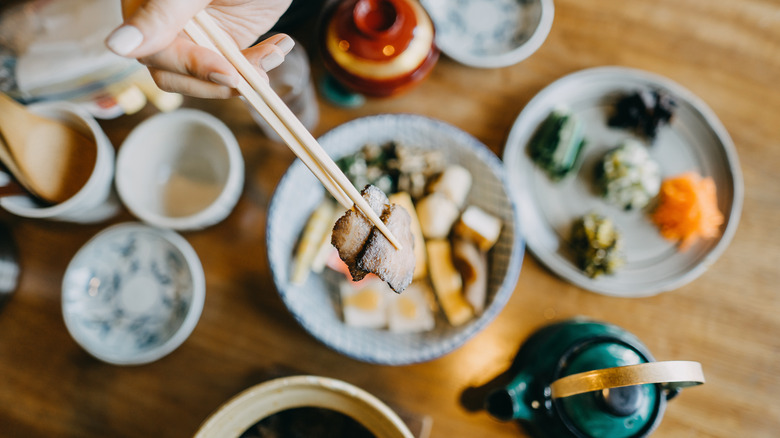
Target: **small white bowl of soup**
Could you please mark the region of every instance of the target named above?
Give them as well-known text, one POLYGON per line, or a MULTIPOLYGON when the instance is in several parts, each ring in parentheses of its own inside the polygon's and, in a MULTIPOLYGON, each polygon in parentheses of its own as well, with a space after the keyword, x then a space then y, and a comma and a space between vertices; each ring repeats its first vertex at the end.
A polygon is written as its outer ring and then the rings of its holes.
POLYGON ((119 149, 116 168, 116 187, 122 201, 131 213, 142 221, 158 227, 180 230, 194 230, 208 227, 225 219, 234 208, 242 192, 244 179, 244 163, 237 140, 228 127, 218 119, 204 112, 190 109, 183 109, 168 113, 162 113, 149 118, 133 130, 119 149))
POLYGON ((80 223, 98 223, 108 220, 119 211, 119 203, 112 185, 115 169, 115 154, 113 145, 92 115, 78 105, 63 101, 53 101, 33 104, 26 107, 30 112, 39 116, 64 123, 77 131, 90 141, 79 144, 78 153, 81 159, 94 156, 94 163, 88 176, 79 190, 69 198, 56 204, 42 204, 27 194, 0 198, 0 207, 18 216, 22 217, 80 223))
POLYGON ((194 438, 252 438, 266 436, 317 436, 324 435, 320 431, 327 431, 330 436, 341 436, 353 438, 413 438, 412 434, 397 414, 376 397, 361 389, 343 381, 324 377, 303 375, 274 379, 254 386, 237 395, 219 408, 200 427, 194 438))

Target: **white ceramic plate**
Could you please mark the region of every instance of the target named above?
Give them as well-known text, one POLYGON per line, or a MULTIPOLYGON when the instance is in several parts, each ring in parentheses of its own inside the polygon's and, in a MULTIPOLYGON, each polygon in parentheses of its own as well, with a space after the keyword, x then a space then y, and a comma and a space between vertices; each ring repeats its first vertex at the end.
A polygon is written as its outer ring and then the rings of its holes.
POLYGON ((294 162, 277 187, 269 209, 267 236, 269 259, 276 287, 289 310, 307 331, 328 346, 351 357, 368 362, 396 365, 427 361, 448 353, 461 345, 491 322, 504 306, 513 292, 519 274, 524 248, 518 228, 519 221, 504 182, 504 170, 500 160, 474 137, 446 123, 421 116, 401 114, 388 114, 357 119, 339 126, 320 138, 320 142, 334 160, 355 152, 368 143, 382 144, 395 139, 405 145, 426 149, 444 149, 450 162, 462 165, 472 173, 474 182, 466 203, 476 205, 502 219, 503 227, 499 240, 489 254, 488 304, 482 315, 459 327, 451 327, 441 318, 437 318, 437 327, 430 332, 401 334, 387 331, 351 327, 344 324, 336 305, 337 284, 328 280, 326 275, 310 275, 302 286, 290 285, 289 276, 295 245, 311 213, 323 198, 324 190, 308 169, 299 161, 294 162))
POLYGON ((681 287, 701 275, 725 249, 733 236, 740 217, 743 195, 743 183, 735 147, 723 125, 705 103, 683 87, 663 77, 638 70, 618 67, 601 67, 574 73, 552 83, 531 100, 516 119, 505 148, 504 157, 509 182, 518 205, 529 248, 538 259, 558 275, 583 288, 608 295, 627 297, 647 296, 681 287), (725 218, 718 238, 700 241, 685 251, 678 251, 676 244, 663 238, 649 219, 646 211, 627 212, 606 203, 593 189, 594 167, 605 152, 632 135, 628 130, 607 127, 607 119, 616 96, 642 88, 664 89, 677 98, 678 107, 671 124, 661 128, 653 145, 648 149, 652 158, 660 164, 663 179, 690 170, 715 179, 718 206, 725 218), (554 184, 531 160, 527 153, 527 144, 540 124, 556 106, 566 106, 583 121, 587 142, 580 172, 554 184), (578 217, 593 210, 611 218, 624 236, 624 253, 627 262, 616 274, 590 279, 578 269, 566 247, 572 222, 578 217))

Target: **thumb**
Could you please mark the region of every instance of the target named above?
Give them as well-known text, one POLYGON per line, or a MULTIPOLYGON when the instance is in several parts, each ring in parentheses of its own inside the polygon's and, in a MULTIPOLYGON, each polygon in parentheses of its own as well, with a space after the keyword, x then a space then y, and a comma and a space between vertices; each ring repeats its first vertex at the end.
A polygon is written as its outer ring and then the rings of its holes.
POLYGON ((106 46, 117 55, 137 58, 147 56, 157 52, 170 45, 191 18, 209 4, 212 0, 146 0, 141 2, 123 1, 124 5, 125 20, 123 24, 112 32, 106 40, 106 46))

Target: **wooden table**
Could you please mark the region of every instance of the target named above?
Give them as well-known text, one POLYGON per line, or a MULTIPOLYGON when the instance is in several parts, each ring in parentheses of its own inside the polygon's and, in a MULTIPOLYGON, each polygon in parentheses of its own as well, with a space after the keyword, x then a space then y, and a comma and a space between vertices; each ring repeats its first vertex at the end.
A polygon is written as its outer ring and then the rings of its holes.
MULTIPOLYGON (((780 183, 780 1, 776 0, 557 0, 553 29, 540 51, 516 66, 491 70, 471 69, 443 57, 428 80, 412 92, 391 100, 372 100, 358 110, 345 110, 321 103, 321 120, 315 135, 358 116, 388 112, 416 112, 447 121, 476 136, 500 156, 514 118, 533 95, 556 78, 584 68, 606 65, 630 66, 662 74, 690 89, 712 107, 735 140, 746 185, 742 222, 730 247, 703 276, 679 290, 644 299, 616 299, 584 291, 554 276, 531 256, 525 257, 516 290, 505 309, 489 327, 452 354, 427 363, 400 367, 377 366, 355 361, 326 348, 308 334, 290 316, 274 289, 266 255, 265 232, 267 206, 276 184, 294 156, 281 146, 265 140, 240 101, 187 100, 185 105, 206 110, 229 124, 245 153, 247 178, 244 194, 229 219, 207 230, 183 234, 200 256, 206 272, 207 296, 201 319, 190 338, 172 354, 152 364, 132 367, 110 366, 91 357, 74 342, 65 329, 61 312, 60 286, 64 270, 76 250, 107 224, 88 226, 28 220, 1 213, 0 219, 11 227, 19 246, 22 271, 19 290, 0 314, 0 435, 11 437, 189 437, 212 411, 233 395, 274 375, 308 373, 342 379, 368 390, 398 410, 433 418, 433 437, 518 437, 526 434, 517 424, 494 422, 463 393, 484 384, 507 368, 517 349, 534 330, 549 322, 581 314, 615 323, 639 336, 659 360, 688 359, 702 362, 707 379, 706 385, 688 390, 670 404, 656 437, 771 437, 780 433, 780 262, 780 183)), ((139 114, 101 123, 115 145, 119 146, 132 128, 156 111, 148 107, 139 114)), ((124 211, 110 223, 132 220, 124 211)))

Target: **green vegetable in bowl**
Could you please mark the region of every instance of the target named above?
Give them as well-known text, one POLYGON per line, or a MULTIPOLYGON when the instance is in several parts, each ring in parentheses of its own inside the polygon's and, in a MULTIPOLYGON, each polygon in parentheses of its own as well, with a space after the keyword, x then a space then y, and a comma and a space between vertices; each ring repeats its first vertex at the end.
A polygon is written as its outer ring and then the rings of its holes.
POLYGON ((547 173, 551 179, 557 181, 562 179, 576 169, 579 163, 579 159, 586 143, 581 122, 576 116, 564 109, 554 109, 541 125, 529 143, 529 153, 534 162, 547 173))
POLYGON ((619 251, 621 246, 621 235, 610 219, 593 213, 589 213, 575 221, 572 227, 570 245, 575 255, 576 262, 579 268, 583 270, 585 274, 594 279, 602 274, 612 274, 625 262, 619 251))
POLYGON ((424 193, 427 180, 444 170, 446 160, 442 150, 426 150, 402 145, 393 141, 382 144, 367 144, 355 153, 341 158, 336 163, 356 188, 361 189, 367 185, 374 185, 386 193, 407 192, 415 199, 421 197, 424 193))

